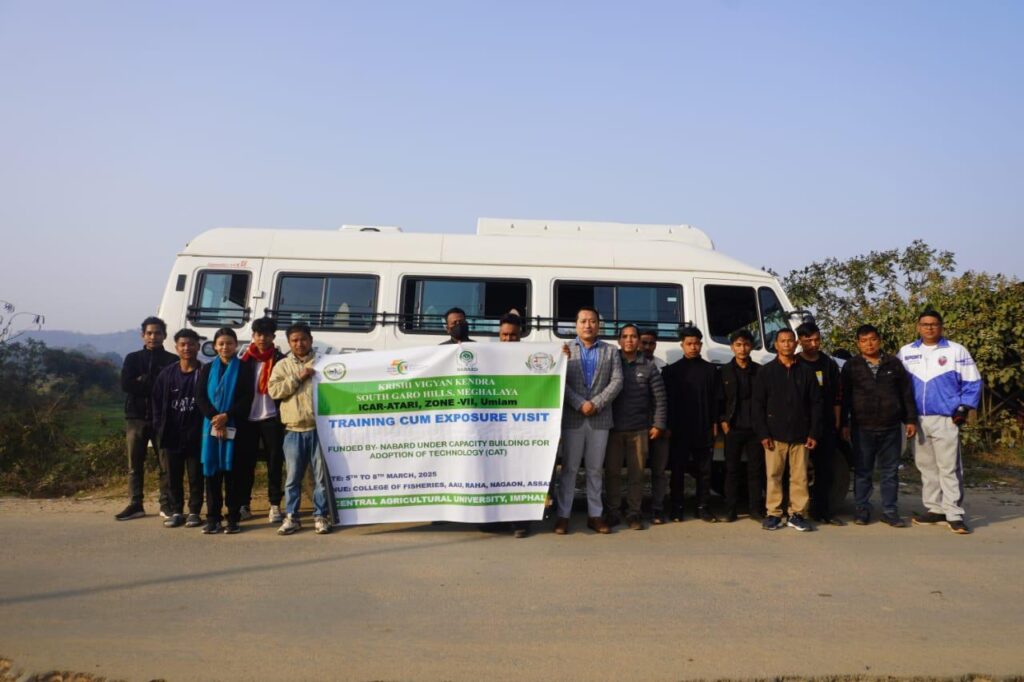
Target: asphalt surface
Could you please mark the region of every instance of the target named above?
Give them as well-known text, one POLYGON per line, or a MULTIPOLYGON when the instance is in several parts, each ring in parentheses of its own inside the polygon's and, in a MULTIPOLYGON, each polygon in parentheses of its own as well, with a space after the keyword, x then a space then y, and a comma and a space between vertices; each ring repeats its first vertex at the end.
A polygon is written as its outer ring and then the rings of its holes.
POLYGON ((0 500, 0 653, 28 672, 63 669, 132 680, 353 679, 658 679, 849 675, 950 676, 971 673, 1024 674, 1024 496, 974 491, 966 498, 974 535, 958 536, 941 527, 828 527, 812 533, 764 532, 751 520, 711 525, 697 521, 599 536, 585 530, 583 517, 575 517, 571 536, 555 537, 546 523, 538 534, 522 540, 464 525, 388 525, 338 529, 331 536, 316 536, 309 527, 293 537, 279 537, 263 518, 245 523, 243 534, 205 537, 195 529, 164 529, 156 516, 118 524, 111 518, 119 503, 0 500))

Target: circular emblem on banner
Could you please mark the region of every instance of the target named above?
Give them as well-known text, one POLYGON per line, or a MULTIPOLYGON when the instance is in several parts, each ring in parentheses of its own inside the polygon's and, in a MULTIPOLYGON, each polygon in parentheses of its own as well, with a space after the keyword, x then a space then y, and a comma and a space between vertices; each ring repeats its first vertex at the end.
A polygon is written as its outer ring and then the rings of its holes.
POLYGON ((400 375, 406 373, 408 369, 408 363, 405 361, 400 359, 392 360, 387 370, 389 374, 396 374, 400 375))
POLYGON ((474 371, 476 367, 476 363, 475 354, 471 351, 467 349, 462 349, 458 354, 457 359, 460 366, 463 369, 474 371))
POLYGON ((339 381, 346 375, 347 371, 345 364, 341 363, 334 363, 324 367, 322 371, 322 376, 329 381, 339 381))
POLYGON ((550 354, 542 352, 538 352, 530 355, 527 359, 525 364, 531 372, 538 373, 542 373, 550 371, 555 365, 555 358, 550 354))

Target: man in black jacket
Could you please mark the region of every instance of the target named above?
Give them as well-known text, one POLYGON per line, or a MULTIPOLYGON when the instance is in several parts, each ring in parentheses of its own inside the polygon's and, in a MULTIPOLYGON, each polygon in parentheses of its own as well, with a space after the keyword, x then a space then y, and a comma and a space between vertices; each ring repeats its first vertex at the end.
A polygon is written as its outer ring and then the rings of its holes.
POLYGON ((751 519, 763 521, 765 514, 765 459, 760 440, 754 429, 751 400, 754 382, 760 365, 749 357, 753 346, 753 334, 745 328, 730 335, 730 344, 735 358, 720 368, 722 395, 719 425, 725 435, 725 460, 726 464, 725 493, 728 523, 736 520, 742 458, 745 453, 747 462, 748 505, 751 519))
MULTIPOLYGON (((121 372, 121 386, 126 395, 125 407, 126 445, 129 464, 129 487, 130 503, 114 518, 120 521, 138 518, 145 516, 143 486, 145 459, 149 444, 153 440, 151 396, 156 377, 164 367, 179 361, 177 356, 164 350, 163 343, 166 337, 166 323, 158 317, 148 317, 141 323, 141 336, 144 346, 142 350, 129 353, 125 358, 121 372)), ((159 477, 161 517, 170 517, 166 470, 160 465, 159 477)))
POLYGON ((684 354, 683 358, 665 367, 663 377, 668 403, 668 426, 670 433, 671 472, 670 495, 672 506, 671 516, 674 521, 683 521, 684 475, 688 464, 696 480, 697 516, 707 522, 718 522, 709 507, 712 456, 714 439, 717 434, 719 391, 719 375, 714 366, 701 357, 702 333, 696 327, 686 326, 679 329, 680 344, 684 354))
POLYGON ((815 449, 821 429, 821 399, 817 380, 809 366, 796 358, 796 334, 788 328, 778 332, 775 339, 776 359, 763 366, 758 372, 752 396, 752 406, 755 428, 764 448, 767 477, 767 516, 762 526, 765 530, 776 530, 782 526, 783 476, 788 463, 789 469, 789 526, 800 531, 814 530, 805 519, 809 498, 807 479, 808 451, 815 449))
POLYGON ((847 525, 833 514, 830 502, 840 424, 841 392, 840 370, 838 364, 827 354, 821 351, 821 331, 814 322, 805 322, 796 329, 801 351, 798 359, 810 366, 818 382, 822 404, 822 427, 817 445, 811 452, 813 479, 809 485, 811 517, 818 522, 840 526, 847 525))
POLYGON ((856 507, 855 520, 856 525, 868 525, 871 515, 872 476, 876 461, 879 467, 883 511, 882 520, 893 527, 902 528, 906 524, 899 516, 897 504, 899 459, 903 432, 909 440, 916 435, 917 413, 912 381, 899 358, 882 353, 880 334, 873 325, 862 325, 856 332, 859 355, 845 364, 842 371, 843 393, 843 438, 853 443, 855 477, 854 486, 856 507))

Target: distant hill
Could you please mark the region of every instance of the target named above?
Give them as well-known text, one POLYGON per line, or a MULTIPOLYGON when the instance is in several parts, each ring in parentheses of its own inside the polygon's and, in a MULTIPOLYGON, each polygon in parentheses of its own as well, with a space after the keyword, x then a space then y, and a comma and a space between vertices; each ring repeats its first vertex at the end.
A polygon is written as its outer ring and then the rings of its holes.
POLYGON ((142 344, 138 330, 133 329, 123 331, 97 334, 89 334, 71 331, 59 330, 43 330, 29 331, 18 337, 18 340, 33 339, 41 341, 50 347, 79 351, 90 356, 103 357, 114 360, 111 354, 118 356, 117 363, 128 353, 141 348, 142 344))

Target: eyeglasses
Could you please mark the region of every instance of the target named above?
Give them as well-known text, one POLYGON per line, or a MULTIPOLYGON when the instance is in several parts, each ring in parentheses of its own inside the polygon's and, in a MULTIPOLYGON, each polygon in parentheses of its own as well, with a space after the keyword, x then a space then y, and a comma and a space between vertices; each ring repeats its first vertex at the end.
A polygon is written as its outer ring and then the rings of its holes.
POLYGON ((919 326, 925 328, 935 328, 940 327, 943 325, 940 323, 928 323, 918 322, 919 326))

